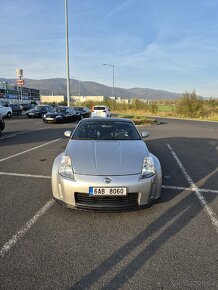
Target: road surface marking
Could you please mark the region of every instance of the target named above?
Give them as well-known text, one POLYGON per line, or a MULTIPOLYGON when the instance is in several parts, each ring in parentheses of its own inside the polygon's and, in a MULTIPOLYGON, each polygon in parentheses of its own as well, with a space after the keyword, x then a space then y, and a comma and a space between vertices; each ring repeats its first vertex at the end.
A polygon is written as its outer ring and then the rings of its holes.
POLYGON ((50 144, 58 141, 62 139, 63 138, 59 138, 57 139, 56 139, 46 143, 40 145, 24 151, 18 153, 4 158, 2 159, 0 159, 0 162, 6 161, 7 160, 18 156, 29 152, 37 149, 50 144))
POLYGON ((39 178, 47 179, 51 179, 51 176, 36 175, 30 174, 13 173, 11 172, 0 172, 0 175, 14 176, 23 177, 39 178))
MULTIPOLYGON (((166 185, 162 185, 162 188, 167 189, 181 190, 194 191, 195 191, 195 188, 187 187, 171 186, 166 185)), ((217 195, 218 191, 218 190, 204 189, 198 188, 200 192, 209 193, 216 193, 217 195)))
MULTIPOLYGON (((38 178, 47 179, 51 179, 51 176, 40 175, 30 174, 17 173, 11 172, 1 172, 0 170, 0 175, 12 176, 32 178, 38 178)), ((195 191, 195 188, 187 187, 172 186, 166 185, 162 185, 162 188, 165 189, 177 190, 190 191, 195 191)), ((204 189, 198 188, 200 192, 209 193, 213 193, 218 194, 218 190, 204 189)))
POLYGON ((8 138, 15 137, 17 135, 15 134, 11 135, 8 135, 4 137, 1 137, 0 140, 7 139, 8 138))
POLYGON ((53 199, 50 199, 33 217, 30 221, 29 221, 14 235, 12 237, 9 241, 4 244, 0 251, 0 257, 3 257, 24 235, 28 232, 41 216, 45 214, 48 210, 55 202, 53 199))
MULTIPOLYGON (((47 179, 51 179, 51 176, 46 175, 30 174, 21 173, 11 172, 0 171, 0 175, 15 176, 22 177, 39 178, 47 179)), ((189 187, 178 186, 168 185, 164 185, 163 183, 162 188, 167 189, 184 190, 195 191, 195 188, 189 187)), ((211 193, 218 193, 218 190, 208 189, 202 188, 198 188, 200 192, 211 193)))
POLYGON ((0 140, 1 140, 17 136, 18 135, 27 133, 36 131, 41 130, 43 130, 51 127, 40 127, 42 128, 32 129, 34 130, 29 130, 21 132, 16 133, 16 134, 5 136, 6 137, 1 137, 0 140))
POLYGON ((194 192, 196 196, 200 202, 202 206, 209 218, 217 233, 218 233, 218 219, 215 213, 209 205, 204 197, 201 193, 199 189, 195 184, 192 179, 189 175, 171 146, 167 143, 167 145, 171 152, 174 158, 182 172, 185 178, 189 184, 191 189, 193 189, 194 192))

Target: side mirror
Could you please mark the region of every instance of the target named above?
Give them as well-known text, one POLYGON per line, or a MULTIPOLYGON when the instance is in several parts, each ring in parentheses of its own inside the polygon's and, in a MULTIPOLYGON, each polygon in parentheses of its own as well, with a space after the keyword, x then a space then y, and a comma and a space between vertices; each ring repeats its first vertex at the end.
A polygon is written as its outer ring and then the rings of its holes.
POLYGON ((64 134, 64 136, 70 138, 72 133, 71 131, 65 131, 64 134))
POLYGON ((149 132, 145 131, 142 131, 141 134, 142 138, 146 138, 150 136, 149 132))

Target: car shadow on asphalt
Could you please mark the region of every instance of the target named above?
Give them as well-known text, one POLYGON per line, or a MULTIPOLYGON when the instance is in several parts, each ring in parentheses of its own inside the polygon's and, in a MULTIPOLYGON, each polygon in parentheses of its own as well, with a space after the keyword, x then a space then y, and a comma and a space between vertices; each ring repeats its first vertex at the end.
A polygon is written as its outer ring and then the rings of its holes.
POLYGON ((59 126, 54 126, 54 128, 50 128, 37 129, 37 128, 34 130, 29 132, 25 132, 30 130, 26 130, 22 134, 22 131, 13 131, 7 132, 7 133, 3 131, 0 137, 0 145, 1 147, 8 146, 29 144, 34 143, 39 143, 48 142, 58 138, 66 138, 66 140, 70 140, 68 138, 64 137, 64 131, 70 130, 73 131, 76 125, 76 123, 67 123, 70 125, 63 124, 59 126), (12 135, 17 135, 15 136, 12 135))
POLYGON ((179 232, 193 219, 203 210, 200 204, 195 202, 195 197, 191 193, 174 206, 161 215, 144 230, 118 250, 113 253, 110 257, 105 260, 93 270, 70 287, 71 290, 78 289, 88 289, 102 277, 123 261, 131 252, 141 245, 144 249, 135 257, 131 261, 131 262, 115 275, 110 282, 101 289, 118 289, 130 280, 150 258, 168 241, 179 232), (155 238, 144 248, 145 241, 163 228, 163 226, 167 228, 155 238), (175 221, 167 227, 166 226, 171 220, 175 221))
MULTIPOLYGON (((131 240, 114 252, 94 269, 85 275, 79 280, 73 284, 68 288, 72 290, 81 289, 90 289, 105 275, 123 263, 123 267, 113 275, 111 280, 104 285, 101 289, 118 289, 127 283, 145 264, 149 259, 153 256, 168 242, 181 231, 202 212, 203 208, 201 204, 197 199, 194 193, 186 190, 177 190, 174 194, 170 194, 170 190, 164 190, 165 194, 162 195, 161 202, 166 203, 171 199, 179 195, 179 201, 168 209, 157 218, 142 231, 131 240), (142 247, 140 253, 134 256, 128 264, 123 261, 140 246, 142 247)), ((210 154, 206 154, 205 158, 209 158, 210 166, 203 167, 199 170, 197 178, 195 167, 200 163, 204 161, 204 157, 198 159, 191 168, 191 175, 194 173, 195 184, 200 183, 202 187, 213 177, 209 175, 212 171, 216 172, 217 164, 216 160, 217 152, 217 140, 213 139, 176 138, 161 139, 153 140, 147 142, 149 149, 154 149, 153 152, 161 159, 166 159, 166 153, 165 149, 160 155, 158 148, 166 148, 167 143, 171 144, 172 148, 177 152, 184 163, 188 163, 189 153, 182 154, 182 148, 184 148, 184 144, 196 149, 196 157, 207 149, 210 154), (198 146, 203 142, 205 146, 198 146)), ((217 196, 212 194, 206 197, 209 204, 215 200, 217 196)), ((211 231, 216 231, 211 224, 211 231)), ((168 167, 165 163, 163 171, 168 167)))

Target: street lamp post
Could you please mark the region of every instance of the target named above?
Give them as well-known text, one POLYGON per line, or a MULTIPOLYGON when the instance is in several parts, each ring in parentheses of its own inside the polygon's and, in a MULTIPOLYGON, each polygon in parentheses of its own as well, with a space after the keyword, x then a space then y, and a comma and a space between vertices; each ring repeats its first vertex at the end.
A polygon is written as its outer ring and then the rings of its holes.
POLYGON ((113 69, 113 86, 112 91, 113 97, 115 97, 114 90, 114 69, 115 65, 111 64, 108 64, 104 63, 103 65, 112 67, 113 69))
POLYGON ((65 0, 65 18, 66 34, 66 70, 67 86, 67 106, 70 106, 70 79, 69 62, 69 49, 68 32, 68 0, 65 0))

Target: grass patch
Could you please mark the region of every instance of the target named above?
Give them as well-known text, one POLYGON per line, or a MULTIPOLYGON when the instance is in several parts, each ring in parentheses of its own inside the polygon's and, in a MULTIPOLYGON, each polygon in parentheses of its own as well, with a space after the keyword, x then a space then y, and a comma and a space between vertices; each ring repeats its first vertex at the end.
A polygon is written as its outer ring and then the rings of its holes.
POLYGON ((164 105, 160 104, 159 106, 158 104, 158 112, 172 112, 174 108, 172 105, 164 105))
POLYGON ((153 118, 148 117, 141 115, 126 114, 122 114, 116 113, 118 114, 113 114, 114 117, 125 118, 131 119, 135 124, 136 125, 151 125, 158 124, 157 120, 153 118))

